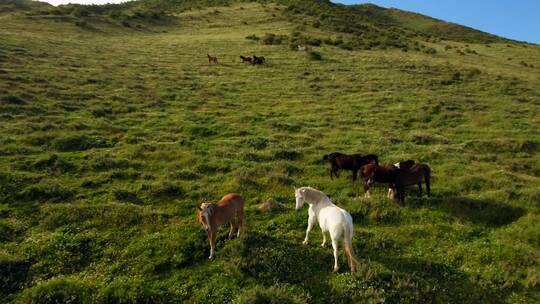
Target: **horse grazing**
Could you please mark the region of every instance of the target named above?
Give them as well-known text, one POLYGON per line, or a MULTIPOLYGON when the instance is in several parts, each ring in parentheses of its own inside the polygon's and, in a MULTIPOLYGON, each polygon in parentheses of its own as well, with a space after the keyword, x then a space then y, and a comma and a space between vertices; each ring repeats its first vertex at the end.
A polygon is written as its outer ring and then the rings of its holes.
POLYGON ((430 184, 431 170, 426 164, 416 163, 409 168, 400 166, 400 168, 394 165, 390 164, 383 166, 373 164, 369 164, 361 168, 361 176, 363 180, 364 188, 366 197, 370 197, 369 188, 375 183, 388 183, 390 188, 396 191, 398 200, 402 203, 404 203, 404 187, 417 184, 421 194, 422 190, 421 184, 423 179, 426 184, 426 192, 429 197, 430 195, 430 184))
POLYGON ((305 202, 309 204, 308 216, 308 224, 305 238, 303 242, 305 246, 308 242, 309 234, 312 229, 315 222, 318 222, 322 232, 323 238, 322 247, 326 246, 326 238, 325 231, 330 233, 334 257, 334 272, 337 272, 339 268, 338 263, 338 242, 342 235, 344 250, 351 272, 355 272, 356 268, 359 262, 353 251, 352 243, 353 231, 353 223, 351 215, 345 210, 336 206, 330 200, 323 192, 310 187, 302 187, 295 190, 296 204, 296 210, 300 210, 305 202))
POLYGON ((248 56, 249 57, 247 57, 240 55, 240 57, 243 63, 246 62, 250 63, 251 64, 252 62, 252 58, 248 56))
POLYGON ((349 155, 338 152, 334 152, 323 156, 323 161, 327 161, 331 163, 330 174, 331 179, 333 179, 333 176, 339 177, 338 174, 339 170, 347 170, 352 171, 352 181, 354 182, 361 167, 367 164, 372 163, 378 164, 378 157, 373 154, 364 155, 358 154, 349 155))
POLYGON ((207 54, 208 60, 210 64, 213 63, 218 64, 218 58, 216 56, 212 56, 209 54, 207 54))
POLYGON ((264 56, 260 56, 260 57, 253 55, 252 60, 252 64, 255 65, 260 65, 265 64, 266 61, 264 56))
POLYGON ((371 186, 375 183, 382 183, 389 184, 389 191, 388 196, 390 197, 394 187, 394 174, 396 170, 399 170, 395 165, 391 164, 387 164, 383 166, 373 163, 365 165, 361 168, 360 172, 363 183, 365 193, 364 197, 368 198, 371 196, 369 191, 371 186))
POLYGON ((199 206, 197 210, 197 218, 207 233, 210 244, 210 254, 209 259, 213 258, 215 254, 216 233, 220 225, 228 223, 230 227, 228 238, 231 239, 235 230, 237 229, 237 237, 239 237, 241 232, 244 232, 245 228, 244 200, 239 194, 231 193, 222 197, 218 203, 204 203, 199 206))
POLYGON ((421 163, 417 163, 408 169, 398 169, 395 174, 394 183, 398 199, 403 205, 405 197, 405 192, 404 190, 406 186, 417 184, 421 195, 422 193, 422 181, 424 181, 426 185, 426 193, 429 198, 430 194, 430 188, 431 170, 429 166, 421 163))

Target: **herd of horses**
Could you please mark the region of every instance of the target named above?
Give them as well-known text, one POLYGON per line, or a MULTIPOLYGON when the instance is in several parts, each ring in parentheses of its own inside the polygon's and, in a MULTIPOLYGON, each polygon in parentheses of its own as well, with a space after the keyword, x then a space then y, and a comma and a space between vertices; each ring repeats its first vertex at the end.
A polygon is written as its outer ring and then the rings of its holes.
POLYGON ((422 182, 425 182, 426 194, 430 197, 431 175, 431 168, 426 164, 418 163, 413 160, 407 160, 392 164, 379 165, 378 156, 371 154, 366 155, 356 154, 349 155, 338 152, 334 152, 324 156, 322 161, 327 161, 331 164, 330 171, 330 177, 337 176, 340 170, 347 170, 352 172, 352 182, 356 181, 359 172, 360 172, 364 187, 365 197, 370 197, 370 187, 377 183, 386 184, 389 186, 388 197, 397 199, 402 204, 404 203, 406 186, 417 185, 422 195, 422 182))
MULTIPOLYGON (((431 170, 428 165, 409 160, 401 161, 394 164, 379 165, 378 156, 371 154, 365 155, 357 154, 349 155, 338 152, 334 152, 323 156, 323 160, 330 163, 330 175, 331 179, 338 176, 340 170, 347 170, 352 172, 352 181, 356 181, 359 171, 362 180, 366 197, 370 196, 370 187, 377 183, 386 184, 389 188, 388 197, 397 199, 403 205, 405 196, 405 187, 417 185, 422 195, 422 182, 426 183, 426 194, 430 196, 430 186, 431 170)), ((308 224, 303 245, 308 243, 310 232, 317 221, 321 229, 323 240, 321 246, 326 247, 326 233, 330 234, 334 258, 334 272, 339 271, 338 258, 338 242, 343 237, 343 247, 351 272, 355 271, 359 262, 354 253, 352 245, 353 229, 353 221, 351 215, 345 210, 335 205, 323 192, 311 187, 301 187, 295 190, 296 210, 300 210, 305 203, 309 204, 308 217, 308 224)), ((206 232, 210 245, 210 254, 209 259, 213 259, 215 255, 216 235, 219 226, 226 224, 230 226, 228 237, 230 239, 234 236, 235 230, 238 238, 245 230, 245 223, 244 200, 240 194, 230 193, 221 198, 217 203, 206 202, 197 207, 197 219, 206 232)))
MULTIPOLYGON (((264 56, 255 56, 257 55, 250 56, 246 56, 240 55, 239 57, 243 63, 248 63, 254 65, 262 65, 266 63, 266 60, 264 56)), ((213 56, 209 54, 207 54, 207 59, 208 57, 209 64, 218 64, 218 60, 217 56, 213 56)))

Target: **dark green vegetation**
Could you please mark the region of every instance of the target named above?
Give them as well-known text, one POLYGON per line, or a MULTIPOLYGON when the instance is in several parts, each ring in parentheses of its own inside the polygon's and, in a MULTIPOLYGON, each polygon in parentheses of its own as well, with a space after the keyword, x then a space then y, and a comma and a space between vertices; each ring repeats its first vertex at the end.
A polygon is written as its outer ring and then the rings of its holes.
POLYGON ((348 8, 319 1, 294 1, 293 5, 215 1, 142 1, 116 6, 20 7, 13 0, 0 16, 0 297, 14 303, 153 303, 157 302, 244 303, 362 302, 415 303, 530 303, 540 301, 540 155, 540 47, 502 39, 417 15, 367 6, 348 8), (412 158, 432 165, 434 198, 419 198, 411 188, 404 207, 386 199, 384 187, 377 188, 371 200, 355 199, 360 185, 351 183, 347 173, 331 182, 321 155, 332 151, 376 153, 384 163, 412 158), (362 263, 359 272, 332 274, 332 250, 320 248, 321 235, 315 229, 310 246, 301 246, 307 219, 306 211, 293 212, 293 186, 310 185, 323 190, 339 205, 350 211, 355 221, 354 247, 362 263), (209 263, 207 238, 195 220, 195 208, 202 200, 216 200, 229 191, 241 192, 247 201, 248 236, 225 243, 226 229, 220 231, 216 260, 209 263), (273 214, 259 213, 256 206, 271 196, 289 208, 273 214), (240 55, 264 55, 268 62, 264 67, 240 64, 240 55), (218 55, 220 65, 209 65, 205 54, 218 55), (309 46, 308 52, 297 52, 296 43, 309 46))

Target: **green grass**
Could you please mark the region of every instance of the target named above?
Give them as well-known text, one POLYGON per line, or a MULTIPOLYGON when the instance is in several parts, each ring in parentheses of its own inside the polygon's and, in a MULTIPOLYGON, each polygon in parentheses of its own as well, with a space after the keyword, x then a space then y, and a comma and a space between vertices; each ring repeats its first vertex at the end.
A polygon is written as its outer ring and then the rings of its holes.
POLYGON ((156 22, 143 18, 128 19, 134 26, 124 27, 119 20, 92 16, 84 18, 16 13, 0 13, 0 297, 11 303, 114 303, 185 302, 197 303, 320 302, 457 303, 530 303, 540 301, 539 231, 540 171, 540 77, 540 47, 512 42, 486 44, 439 39, 411 38, 411 49, 348 50, 326 43, 310 48, 321 57, 291 50, 290 43, 298 34, 315 39, 353 39, 355 35, 314 26, 314 16, 292 15, 285 6, 268 3, 235 3, 230 5, 169 12, 169 19, 156 22), (430 164, 433 171, 432 198, 418 197, 412 188, 403 207, 385 198, 386 189, 378 187, 370 199, 356 199, 361 187, 346 173, 331 181, 321 156, 333 151, 375 153, 384 164, 410 158, 430 164), (301 246, 307 222, 307 211, 294 212, 292 186, 316 186, 353 215, 355 226, 354 247, 362 263, 357 274, 346 273, 345 257, 339 257, 343 272, 332 274, 332 250, 320 248, 321 235, 315 230, 310 246, 301 246), (195 219, 195 209, 202 201, 219 199, 224 193, 240 192, 246 200, 248 235, 240 240, 226 241, 226 229, 220 230, 216 261, 207 261, 209 247, 204 233, 195 219), (286 210, 268 214, 259 212, 257 206, 271 197, 286 205, 286 210), (265 55, 266 66, 242 65, 238 55, 265 55), (261 38, 268 34, 286 37, 280 45, 245 38, 253 34, 261 38), (208 65, 206 53, 219 57, 219 65, 208 65), (425 46, 414 50, 414 41, 425 46))

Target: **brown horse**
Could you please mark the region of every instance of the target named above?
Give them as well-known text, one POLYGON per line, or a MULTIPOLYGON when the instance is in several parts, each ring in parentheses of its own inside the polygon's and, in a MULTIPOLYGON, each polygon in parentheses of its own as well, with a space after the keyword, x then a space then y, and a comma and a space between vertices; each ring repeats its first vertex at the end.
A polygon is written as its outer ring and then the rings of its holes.
POLYGON ((222 199, 217 203, 204 203, 197 209, 197 218, 207 233, 210 244, 210 254, 209 259, 213 259, 215 252, 216 234, 219 226, 228 223, 230 227, 228 238, 231 239, 235 230, 237 229, 237 237, 239 237, 241 232, 244 232, 245 228, 244 200, 239 194, 231 193, 222 197, 222 199))
POLYGON ((252 58, 248 56, 249 57, 247 57, 240 55, 240 57, 243 63, 246 62, 250 63, 251 64, 252 62, 252 58))
POLYGON ((382 166, 371 164, 362 167, 361 172, 361 176, 363 180, 364 188, 367 197, 369 197, 369 188, 375 183, 382 183, 389 184, 390 189, 395 189, 397 194, 397 198, 402 204, 404 201, 404 187, 417 184, 421 194, 422 190, 421 184, 423 179, 426 184, 426 192, 429 197, 430 195, 430 183, 431 171, 428 165, 416 163, 409 168, 399 168, 395 165, 389 164, 382 166))
POLYGON ((334 152, 323 156, 323 161, 327 161, 331 163, 330 174, 331 179, 333 179, 333 176, 339 177, 338 174, 339 170, 347 170, 352 171, 352 179, 353 183, 356 180, 358 172, 362 166, 371 163, 378 164, 378 157, 373 154, 364 155, 358 154, 349 155, 338 152, 334 152))
POLYGON ((365 197, 370 197, 369 188, 375 183, 379 183, 388 184, 390 189, 394 189, 394 175, 396 170, 399 170, 395 165, 391 164, 387 164, 383 166, 373 163, 365 165, 361 168, 360 173, 363 183, 365 193, 365 197))
POLYGON ((394 166, 398 168, 399 169, 409 169, 417 163, 413 160, 404 160, 406 161, 401 161, 394 164, 394 166))
POLYGON ((421 195, 422 193, 422 181, 424 181, 426 185, 426 193, 429 198, 430 194, 430 188, 431 170, 429 166, 425 164, 420 163, 416 163, 409 169, 398 169, 395 175, 394 184, 397 194, 397 198, 403 205, 405 197, 405 192, 404 190, 406 186, 417 184, 421 195))
POLYGON ((209 54, 207 54, 208 60, 210 65, 212 63, 218 64, 218 58, 216 56, 212 56, 209 54))

